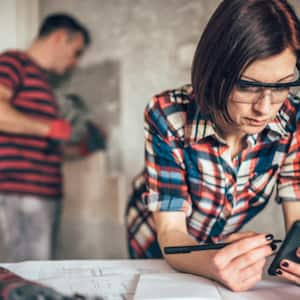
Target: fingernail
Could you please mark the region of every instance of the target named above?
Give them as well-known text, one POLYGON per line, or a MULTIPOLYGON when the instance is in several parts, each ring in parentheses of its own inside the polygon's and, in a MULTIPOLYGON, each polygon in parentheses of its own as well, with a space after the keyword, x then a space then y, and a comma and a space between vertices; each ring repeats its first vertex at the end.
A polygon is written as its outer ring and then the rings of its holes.
POLYGON ((282 275, 282 271, 278 269, 277 271, 276 269, 276 274, 278 275, 282 275))
POLYGON ((289 264, 288 262, 284 261, 285 262, 281 263, 282 266, 286 268, 288 268, 289 264))
POLYGON ((277 249, 277 245, 273 243, 269 244, 273 252, 274 251, 277 249))
POLYGON ((273 234, 269 234, 265 236, 266 240, 269 241, 274 239, 274 238, 273 234))

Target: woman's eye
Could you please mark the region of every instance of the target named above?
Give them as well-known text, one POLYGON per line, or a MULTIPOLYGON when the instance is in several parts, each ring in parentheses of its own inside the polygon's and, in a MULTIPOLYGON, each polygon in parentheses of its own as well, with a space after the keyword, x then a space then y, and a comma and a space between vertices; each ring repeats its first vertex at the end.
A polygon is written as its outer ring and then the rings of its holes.
POLYGON ((285 87, 276 87, 278 88, 274 88, 275 93, 276 91, 279 92, 285 92, 289 91, 289 88, 285 87))
POLYGON ((261 89, 260 87, 246 86, 248 85, 238 84, 237 85, 236 87, 238 91, 243 92, 254 93, 258 93, 262 90, 261 89))

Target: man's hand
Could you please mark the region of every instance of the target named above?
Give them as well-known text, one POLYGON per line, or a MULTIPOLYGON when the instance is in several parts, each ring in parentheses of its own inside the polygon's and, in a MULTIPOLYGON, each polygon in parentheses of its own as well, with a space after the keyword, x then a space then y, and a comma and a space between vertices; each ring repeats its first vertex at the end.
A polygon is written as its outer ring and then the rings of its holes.
POLYGON ((26 135, 46 136, 52 139, 64 141, 69 139, 71 135, 71 128, 70 124, 63 120, 57 119, 50 121, 33 117, 22 112, 16 109, 11 103, 11 98, 13 94, 13 91, 4 86, 0 84, 0 131, 8 133, 26 135))
POLYGON ((266 258, 272 254, 273 252, 271 245, 273 237, 272 235, 267 235, 250 232, 246 233, 237 233, 227 239, 226 242, 231 242, 231 244, 220 250, 211 251, 211 264, 210 268, 211 272, 210 276, 232 290, 238 292, 245 291, 254 286, 257 282, 261 280, 264 266, 266 262, 266 258))

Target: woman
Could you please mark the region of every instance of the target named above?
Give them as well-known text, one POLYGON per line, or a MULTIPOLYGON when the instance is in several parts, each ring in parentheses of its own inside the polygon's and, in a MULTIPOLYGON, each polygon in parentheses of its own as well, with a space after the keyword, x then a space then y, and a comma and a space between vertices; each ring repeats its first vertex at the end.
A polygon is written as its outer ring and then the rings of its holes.
MULTIPOLYGON (((275 249, 271 234, 250 232, 238 233, 241 227, 262 210, 267 204, 275 188, 277 199, 282 204, 287 230, 300 216, 300 136, 298 119, 299 99, 290 93, 291 87, 299 85, 297 67, 300 56, 300 23, 292 7, 285 0, 228 0, 221 3, 211 18, 198 44, 192 67, 192 85, 164 92, 154 97, 145 112, 146 162, 145 174, 139 178, 141 183, 145 178, 147 189, 142 183, 129 202, 127 213, 129 248, 132 257, 161 257, 164 246, 189 245, 226 241, 232 243, 221 250, 198 251, 187 254, 164 255, 169 264, 180 271, 202 275, 216 280, 235 291, 244 291, 254 286, 261 278, 266 259, 275 249)), ((300 266, 289 261, 283 261, 277 275, 300 285, 300 266)))

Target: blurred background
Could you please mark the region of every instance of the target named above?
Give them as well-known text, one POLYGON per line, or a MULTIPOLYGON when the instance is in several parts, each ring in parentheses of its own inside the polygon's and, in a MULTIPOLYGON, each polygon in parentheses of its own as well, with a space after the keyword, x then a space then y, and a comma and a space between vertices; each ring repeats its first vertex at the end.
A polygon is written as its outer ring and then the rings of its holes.
MULTIPOLYGON (((65 116, 75 123, 77 135, 74 139, 82 137, 82 125, 90 121, 96 128, 96 140, 93 151, 83 157, 78 157, 69 144, 64 164, 65 194, 63 216, 60 233, 58 258, 64 259, 79 258, 127 258, 126 241, 124 226, 124 211, 132 178, 143 168, 143 109, 153 95, 165 89, 174 88, 190 81, 190 68, 195 48, 204 27, 220 0, 69 0, 0 0, 0 50, 11 48, 26 48, 36 33, 41 20, 51 12, 65 12, 76 16, 91 31, 92 43, 76 70, 59 81, 52 80, 65 116)), ((284 233, 280 206, 271 201, 271 205, 246 228, 274 233, 281 238, 284 233)), ((300 0, 290 0, 290 2, 300 14, 300 0)))

